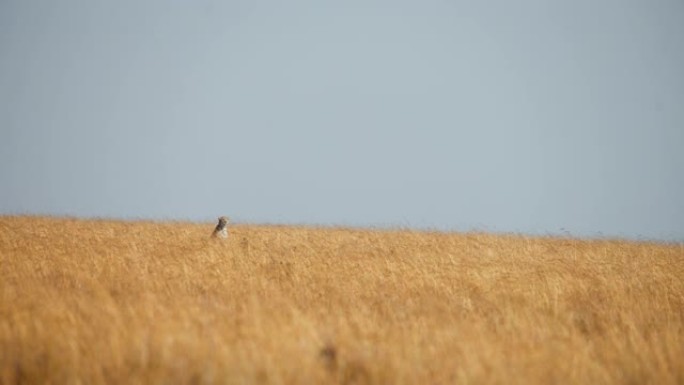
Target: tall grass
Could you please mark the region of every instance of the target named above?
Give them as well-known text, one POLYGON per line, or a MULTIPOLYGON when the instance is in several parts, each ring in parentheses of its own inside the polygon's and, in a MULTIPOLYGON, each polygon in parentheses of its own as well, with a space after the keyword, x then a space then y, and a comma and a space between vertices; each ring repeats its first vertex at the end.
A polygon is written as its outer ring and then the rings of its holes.
POLYGON ((0 217, 0 381, 4 384, 610 384, 684 384, 684 249, 682 245, 490 235, 245 225, 232 226, 229 241, 209 239, 213 224, 98 221, 28 217, 0 217))

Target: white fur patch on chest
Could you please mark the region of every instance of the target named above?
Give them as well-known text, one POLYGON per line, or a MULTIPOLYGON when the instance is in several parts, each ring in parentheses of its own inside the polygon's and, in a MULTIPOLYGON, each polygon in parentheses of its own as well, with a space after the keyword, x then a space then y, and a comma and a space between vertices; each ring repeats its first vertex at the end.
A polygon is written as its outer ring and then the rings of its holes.
POLYGON ((228 238, 228 231, 227 227, 219 228, 217 227, 214 232, 213 235, 214 237, 221 238, 228 238))

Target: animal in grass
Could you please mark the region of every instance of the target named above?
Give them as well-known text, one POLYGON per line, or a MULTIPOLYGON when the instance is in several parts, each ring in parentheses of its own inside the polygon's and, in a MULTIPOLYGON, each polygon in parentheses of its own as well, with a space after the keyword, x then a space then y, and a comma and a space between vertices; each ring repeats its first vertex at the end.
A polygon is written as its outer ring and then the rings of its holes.
POLYGON ((224 216, 222 216, 218 218, 218 223, 213 232, 212 235, 213 238, 218 238, 227 239, 228 237, 228 230, 227 226, 230 221, 228 217, 224 216))

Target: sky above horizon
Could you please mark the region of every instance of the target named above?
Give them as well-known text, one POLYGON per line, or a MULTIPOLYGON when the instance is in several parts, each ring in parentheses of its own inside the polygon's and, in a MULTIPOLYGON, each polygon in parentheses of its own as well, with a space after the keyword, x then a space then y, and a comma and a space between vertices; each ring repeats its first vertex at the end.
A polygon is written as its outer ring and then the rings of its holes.
POLYGON ((401 227, 617 237, 684 241, 684 2, 676 0, 480 1, 182 1, 2 0, 0 6, 0 213, 209 221, 226 214, 236 222, 401 227))

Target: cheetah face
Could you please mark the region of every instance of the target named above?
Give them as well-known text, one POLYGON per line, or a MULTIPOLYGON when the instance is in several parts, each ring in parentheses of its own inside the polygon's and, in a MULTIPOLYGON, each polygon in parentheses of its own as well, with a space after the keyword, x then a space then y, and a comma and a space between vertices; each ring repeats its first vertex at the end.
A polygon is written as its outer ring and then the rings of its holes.
POLYGON ((227 225, 230 221, 228 217, 224 216, 222 216, 218 218, 218 228, 221 229, 227 226, 227 225))

